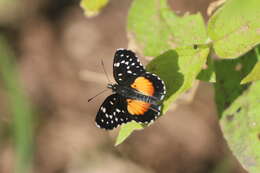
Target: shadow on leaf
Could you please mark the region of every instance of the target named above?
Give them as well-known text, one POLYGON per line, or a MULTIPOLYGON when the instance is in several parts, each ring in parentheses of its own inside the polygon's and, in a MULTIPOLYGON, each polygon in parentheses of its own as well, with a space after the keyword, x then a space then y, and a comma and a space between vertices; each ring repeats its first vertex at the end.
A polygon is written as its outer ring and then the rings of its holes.
POLYGON ((215 92, 215 102, 217 103, 217 107, 220 118, 221 117, 224 110, 229 107, 234 100, 243 93, 244 90, 248 88, 249 84, 243 85, 240 84, 241 80, 251 71, 257 61, 257 59, 253 51, 249 52, 240 58, 228 60, 230 59, 220 60, 215 60, 214 64, 215 68, 216 76, 216 83, 214 84, 215 92))
POLYGON ((180 89, 183 84, 184 80, 184 76, 179 72, 179 64, 178 66, 179 57, 178 53, 174 50, 170 50, 152 60, 147 66, 147 70, 158 75, 165 83, 167 92, 165 99, 166 100, 180 89))

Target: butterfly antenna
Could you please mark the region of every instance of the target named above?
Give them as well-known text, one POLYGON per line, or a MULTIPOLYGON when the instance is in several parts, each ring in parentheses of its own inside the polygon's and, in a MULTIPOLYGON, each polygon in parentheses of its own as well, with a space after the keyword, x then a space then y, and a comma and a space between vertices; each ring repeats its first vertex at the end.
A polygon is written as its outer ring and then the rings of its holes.
POLYGON ((107 89, 104 90, 100 92, 94 96, 88 99, 88 103, 89 102, 96 97, 109 90, 107 89))
POLYGON ((103 59, 101 59, 101 64, 104 72, 107 78, 109 84, 110 82, 111 84, 111 81, 109 77, 107 72, 106 72, 104 64, 103 59))

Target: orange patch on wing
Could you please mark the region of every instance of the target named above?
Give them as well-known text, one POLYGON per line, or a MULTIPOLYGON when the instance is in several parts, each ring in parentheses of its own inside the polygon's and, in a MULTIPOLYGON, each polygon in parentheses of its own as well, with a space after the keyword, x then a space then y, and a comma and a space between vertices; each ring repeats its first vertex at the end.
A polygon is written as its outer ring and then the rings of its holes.
POLYGON ((147 79, 144 77, 139 77, 138 78, 137 77, 133 83, 132 85, 131 83, 131 87, 134 88, 140 92, 144 94, 149 96, 153 96, 154 92, 154 87, 152 83, 147 79))
MULTIPOLYGON (((144 94, 149 96, 153 96, 154 92, 154 87, 152 83, 147 79, 144 77, 139 77, 135 79, 135 80, 131 85, 132 88, 134 88, 140 92, 144 94)), ((127 99, 128 104, 127 105, 128 112, 133 115, 142 115, 150 108, 151 104, 141 101, 137 100, 127 99)))
POLYGON ((141 101, 137 100, 127 99, 127 104, 128 102, 127 106, 128 112, 133 115, 143 115, 149 108, 151 104, 141 101))

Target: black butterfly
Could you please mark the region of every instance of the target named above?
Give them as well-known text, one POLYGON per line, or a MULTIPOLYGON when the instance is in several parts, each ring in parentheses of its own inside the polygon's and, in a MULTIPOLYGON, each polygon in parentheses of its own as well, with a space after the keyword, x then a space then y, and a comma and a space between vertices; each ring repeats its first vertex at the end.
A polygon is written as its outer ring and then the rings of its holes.
POLYGON ((109 130, 115 128, 124 123, 129 122, 133 120, 137 122, 144 123, 149 123, 153 121, 160 115, 161 111, 161 107, 160 103, 163 99, 166 93, 165 83, 156 75, 145 71, 144 67, 142 65, 139 61, 135 53, 130 50, 122 49, 118 49, 115 54, 114 58, 113 67, 113 72, 114 78, 117 84, 108 84, 108 88, 112 89, 113 94, 106 98, 99 110, 96 117, 96 123, 99 128, 103 128, 109 130))

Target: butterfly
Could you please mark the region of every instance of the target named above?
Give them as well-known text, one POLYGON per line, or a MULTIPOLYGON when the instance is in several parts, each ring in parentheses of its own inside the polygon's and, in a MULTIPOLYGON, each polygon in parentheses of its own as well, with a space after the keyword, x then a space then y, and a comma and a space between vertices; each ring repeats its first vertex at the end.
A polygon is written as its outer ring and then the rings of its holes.
POLYGON ((112 89, 113 94, 107 97, 100 107, 97 113, 96 119, 95 119, 97 127, 109 130, 116 128, 120 125, 131 121, 135 121, 139 123, 143 123, 148 124, 152 123, 161 113, 161 102, 164 98, 166 93, 166 88, 163 80, 162 80, 156 75, 146 71, 136 55, 133 51, 125 49, 117 49, 114 56, 113 67, 113 74, 114 78, 117 83, 113 84, 108 84, 108 88, 112 89))

